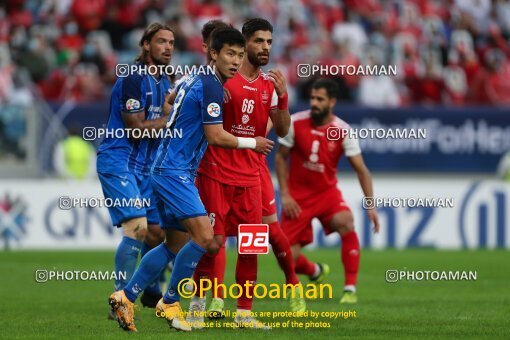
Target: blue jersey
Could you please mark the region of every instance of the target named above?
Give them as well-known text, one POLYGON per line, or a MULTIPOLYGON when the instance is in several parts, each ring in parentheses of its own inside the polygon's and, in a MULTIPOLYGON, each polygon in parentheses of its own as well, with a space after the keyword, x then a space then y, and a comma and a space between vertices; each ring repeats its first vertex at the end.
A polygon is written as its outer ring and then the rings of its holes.
MULTIPOLYGON (((170 87, 170 83, 167 76, 153 76, 149 74, 131 74, 126 77, 118 79, 113 88, 111 97, 109 118, 107 126, 108 131, 125 128, 121 113, 134 114, 145 112, 145 120, 152 120, 160 118, 163 114, 164 97, 170 87)), ((97 167, 99 172, 128 171, 143 174, 148 174, 161 139, 144 138, 135 141, 129 139, 126 133, 121 139, 107 134, 103 140, 98 150, 98 162, 97 167)))
POLYGON ((157 175, 178 174, 190 174, 195 177, 199 163, 203 156, 208 144, 204 134, 203 124, 222 124, 222 107, 224 92, 222 83, 215 74, 192 75, 177 87, 177 95, 166 128, 171 130, 171 135, 167 137, 160 143, 152 169, 152 173, 157 175))

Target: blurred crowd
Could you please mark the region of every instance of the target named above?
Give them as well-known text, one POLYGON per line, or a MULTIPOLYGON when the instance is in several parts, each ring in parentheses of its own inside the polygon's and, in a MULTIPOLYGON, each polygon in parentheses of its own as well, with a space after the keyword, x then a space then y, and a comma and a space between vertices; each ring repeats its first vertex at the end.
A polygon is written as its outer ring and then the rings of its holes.
POLYGON ((323 65, 397 65, 397 76, 335 76, 342 90, 342 101, 377 107, 389 107, 409 105, 510 105, 510 0, 251 0, 5 0, 0 5, 0 102, 27 100, 30 95, 23 91, 28 78, 48 101, 62 101, 67 98, 83 101, 107 100, 109 91, 115 79, 115 64, 133 62, 138 50, 138 41, 145 26, 156 21, 170 24, 175 29, 176 43, 172 64, 178 65, 203 63, 205 59, 201 50, 201 26, 210 19, 220 18, 240 28, 247 17, 265 17, 275 26, 271 67, 279 67, 286 75, 292 99, 305 98, 310 79, 299 78, 296 71, 298 63, 319 63, 323 65))

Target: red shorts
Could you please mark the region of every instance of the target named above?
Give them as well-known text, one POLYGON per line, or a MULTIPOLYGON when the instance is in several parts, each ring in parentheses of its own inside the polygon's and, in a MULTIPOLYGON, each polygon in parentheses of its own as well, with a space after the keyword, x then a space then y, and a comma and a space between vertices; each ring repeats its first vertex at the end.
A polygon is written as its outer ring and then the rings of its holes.
POLYGON ((336 188, 310 199, 297 201, 302 211, 299 217, 295 219, 289 219, 283 212, 281 226, 291 245, 298 244, 305 246, 313 241, 312 218, 318 218, 323 226, 324 231, 328 236, 332 231, 329 226, 329 224, 334 215, 342 211, 350 211, 350 208, 344 200, 340 191, 336 188))
POLYGON ((266 163, 260 165, 260 170, 261 190, 262 194, 262 216, 270 216, 276 213, 276 202, 274 194, 274 189, 272 180, 271 175, 268 168, 266 163))
POLYGON ((198 188, 201 200, 207 212, 214 230, 214 235, 237 236, 238 225, 246 223, 251 224, 258 224, 262 222, 261 191, 260 186, 246 187, 240 187, 224 184, 208 177, 199 174, 196 180, 196 184, 198 188))

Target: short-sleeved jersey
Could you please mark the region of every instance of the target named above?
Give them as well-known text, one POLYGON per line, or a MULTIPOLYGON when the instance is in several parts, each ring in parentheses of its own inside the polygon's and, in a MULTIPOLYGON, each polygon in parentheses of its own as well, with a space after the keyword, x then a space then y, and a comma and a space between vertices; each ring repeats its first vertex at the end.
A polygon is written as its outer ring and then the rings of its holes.
MULTIPOLYGON (((153 76, 149 74, 131 74, 126 77, 118 79, 113 87, 110 104, 110 111, 107 126, 108 131, 126 128, 122 118, 122 113, 133 114, 145 113, 145 120, 159 119, 163 114, 163 105, 166 93, 171 86, 167 76, 153 76)), ((98 164, 98 170, 103 172, 122 171, 130 171, 141 174, 148 174, 158 146, 161 139, 152 139, 146 138, 134 141, 129 139, 126 133, 122 139, 107 134, 101 143, 98 152, 101 160, 98 164)))
POLYGON ((291 125, 288 135, 278 140, 280 144, 290 148, 289 176, 288 180, 289 192, 294 199, 301 200, 319 194, 337 186, 337 166, 342 154, 351 157, 361 153, 358 140, 351 138, 346 134, 342 134, 342 138, 335 140, 329 140, 327 134, 328 128, 351 129, 346 122, 335 116, 331 123, 317 127, 313 125, 309 110, 291 115, 291 125))
MULTIPOLYGON (((265 73, 260 72, 256 79, 249 81, 239 72, 225 83, 225 87, 230 92, 231 98, 228 102, 223 104, 223 128, 234 136, 243 137, 265 136, 270 110, 276 108, 278 99, 272 82, 265 73)), ((199 168, 199 173, 214 179, 224 184, 247 187, 260 185, 260 159, 261 155, 252 150, 245 149, 235 150, 210 146, 206 152, 199 168)))
POLYGON ((171 130, 170 134, 166 133, 164 138, 160 144, 157 153, 152 169, 152 173, 157 175, 182 174, 196 176, 198 166, 208 145, 203 128, 203 124, 222 124, 222 106, 224 95, 222 83, 214 73, 204 75, 194 75, 189 77, 176 88, 177 93, 166 128, 171 130))

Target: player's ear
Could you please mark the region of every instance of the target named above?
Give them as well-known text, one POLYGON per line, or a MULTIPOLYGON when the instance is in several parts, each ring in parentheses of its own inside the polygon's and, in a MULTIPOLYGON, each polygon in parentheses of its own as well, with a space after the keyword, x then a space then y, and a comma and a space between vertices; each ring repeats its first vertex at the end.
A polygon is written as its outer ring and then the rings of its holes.
POLYGON ((208 53, 208 45, 206 43, 202 43, 202 49, 203 53, 208 53))
POLYGON ((150 41, 146 40, 144 40, 143 45, 143 47, 144 51, 148 53, 150 48, 150 41))
POLYGON ((216 62, 218 57, 218 53, 215 49, 211 48, 210 47, 209 51, 211 58, 214 62, 216 62))

